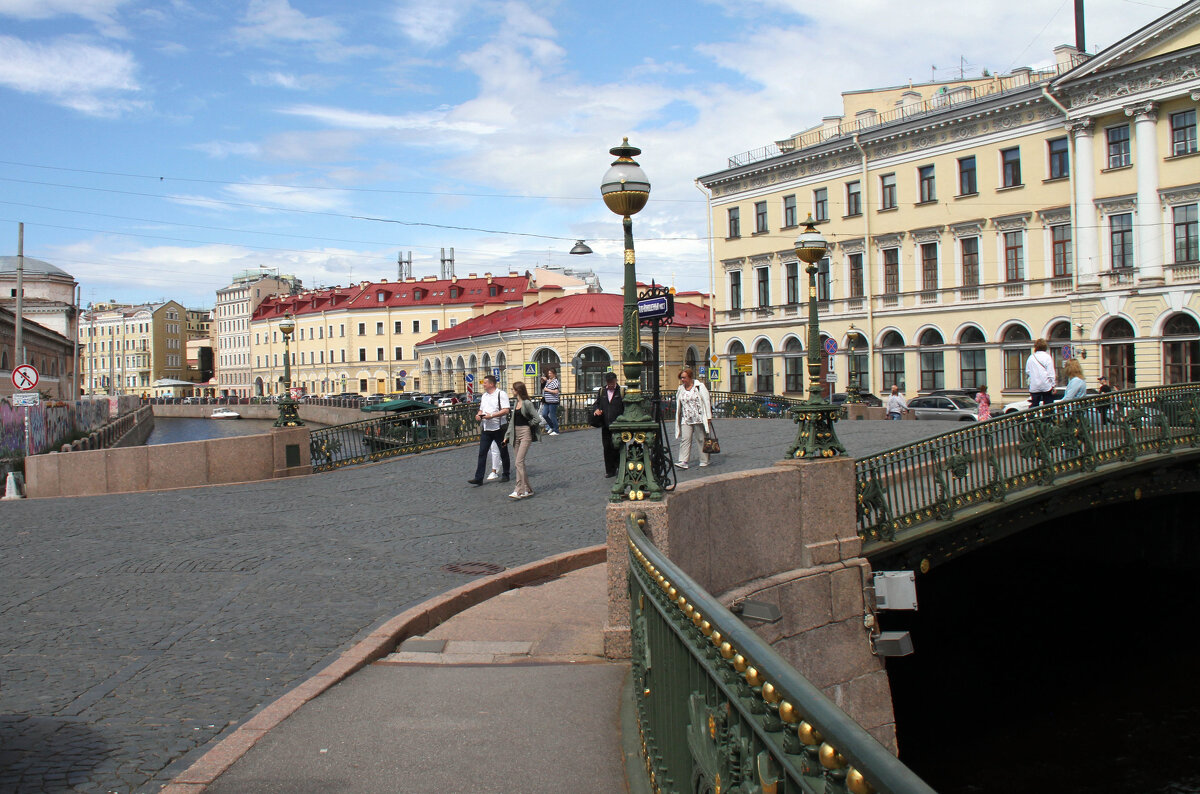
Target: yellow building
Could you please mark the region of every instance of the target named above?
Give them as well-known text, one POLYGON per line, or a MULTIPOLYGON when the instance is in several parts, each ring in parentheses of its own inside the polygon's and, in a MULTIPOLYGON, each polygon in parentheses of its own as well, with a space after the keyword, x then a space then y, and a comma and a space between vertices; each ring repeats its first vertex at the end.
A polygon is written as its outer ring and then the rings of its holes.
POLYGON ((249 396, 255 393, 251 388, 253 355, 251 349, 250 324, 252 316, 264 299, 272 295, 294 293, 300 289, 301 283, 294 275, 280 274, 276 269, 261 268, 237 273, 229 284, 216 292, 216 300, 209 329, 212 338, 214 374, 216 396, 249 396))
POLYGON ((187 321, 185 308, 174 300, 163 303, 138 305, 94 304, 82 314, 79 325, 79 341, 82 379, 81 388, 85 394, 128 394, 150 396, 175 393, 170 388, 156 389, 153 384, 160 379, 182 381, 187 373, 186 358, 187 321))
MULTIPOLYGON (((539 376, 548 366, 556 370, 564 392, 591 392, 603 383, 603 375, 621 360, 621 327, 624 301, 622 295, 599 293, 565 294, 561 288, 553 285, 526 292, 523 305, 475 317, 424 340, 415 349, 421 361, 422 382, 435 384, 430 388, 465 391, 465 373, 474 374, 477 384, 484 375, 493 374, 504 389, 515 381, 524 381, 532 395, 539 391, 539 376)), ((671 392, 679 384, 675 377, 681 366, 696 368, 704 363, 709 353, 707 296, 699 293, 676 293, 673 323, 660 329, 660 385, 671 392)), ((651 331, 641 330, 642 361, 652 362, 651 331)), ((647 369, 643 376, 648 386, 651 375, 647 369)))
POLYGON ((821 330, 838 348, 825 362, 841 391, 847 384, 851 341, 860 388, 883 394, 896 382, 907 394, 988 384, 994 400, 1018 399, 1028 392, 1023 368, 1034 338, 1045 337, 1059 356, 1080 357, 1091 386, 1102 373, 1118 388, 1200 379, 1200 258, 1197 251, 1200 178, 1196 120, 1200 88, 1200 2, 1192 0, 1092 57, 1061 46, 1053 69, 845 93, 843 115, 770 146, 730 158, 728 169, 698 179, 709 192, 715 240, 716 349, 726 362, 718 388, 783 393, 805 390, 808 278, 792 247, 810 212, 831 248, 816 277, 821 330), (737 354, 749 354, 754 364, 749 375, 733 372, 737 354))

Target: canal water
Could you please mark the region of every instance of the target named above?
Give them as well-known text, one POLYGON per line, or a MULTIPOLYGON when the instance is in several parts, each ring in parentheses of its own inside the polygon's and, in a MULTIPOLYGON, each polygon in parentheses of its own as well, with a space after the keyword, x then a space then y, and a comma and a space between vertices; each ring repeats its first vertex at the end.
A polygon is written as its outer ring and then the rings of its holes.
POLYGON ((147 445, 153 445, 224 438, 267 433, 272 429, 273 420, 242 419, 238 420, 218 420, 207 418, 173 418, 155 417, 155 426, 146 442, 147 445))

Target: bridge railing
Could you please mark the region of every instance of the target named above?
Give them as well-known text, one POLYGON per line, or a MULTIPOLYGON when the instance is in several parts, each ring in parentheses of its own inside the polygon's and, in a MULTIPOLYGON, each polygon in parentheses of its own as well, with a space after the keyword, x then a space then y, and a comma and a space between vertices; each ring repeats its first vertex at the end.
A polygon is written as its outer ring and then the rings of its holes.
POLYGON ((774 791, 831 794, 882 792, 897 794, 933 794, 933 790, 795 669, 754 632, 655 548, 642 531, 644 517, 632 513, 628 519, 633 691, 644 763, 655 792, 774 791))
POLYGON ((310 438, 311 461, 314 472, 466 443, 479 440, 479 424, 475 417, 478 407, 469 403, 454 406, 383 415, 349 423, 311 430, 310 438))
POLYGON ((858 529, 864 540, 894 541, 897 533, 930 521, 951 518, 957 510, 988 501, 1003 501, 1009 494, 1050 483, 1064 475, 1095 470, 1096 466, 1119 460, 1130 461, 1150 452, 1165 452, 1177 445, 1200 445, 1200 384, 1184 384, 1122 391, 1056 403, 978 423, 856 461, 858 529))

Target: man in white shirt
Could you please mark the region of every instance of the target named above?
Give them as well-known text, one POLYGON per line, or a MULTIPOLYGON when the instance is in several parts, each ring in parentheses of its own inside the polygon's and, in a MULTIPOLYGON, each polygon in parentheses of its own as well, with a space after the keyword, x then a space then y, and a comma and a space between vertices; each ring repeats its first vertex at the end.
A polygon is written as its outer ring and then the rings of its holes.
POLYGON ((1056 377, 1053 357, 1049 354, 1047 341, 1043 338, 1038 338, 1034 344, 1034 352, 1026 362, 1026 374, 1029 382, 1030 400, 1030 408, 1035 408, 1041 405, 1054 402, 1054 392, 1056 377))
POLYGON ((484 391, 476 417, 481 423, 481 432, 477 466, 474 478, 467 481, 474 486, 482 486, 489 451, 494 441, 498 445, 503 469, 500 482, 508 482, 510 478, 510 460, 508 448, 504 441, 504 432, 502 428, 509 413, 510 407, 508 396, 504 391, 498 389, 495 377, 488 375, 483 378, 484 391))

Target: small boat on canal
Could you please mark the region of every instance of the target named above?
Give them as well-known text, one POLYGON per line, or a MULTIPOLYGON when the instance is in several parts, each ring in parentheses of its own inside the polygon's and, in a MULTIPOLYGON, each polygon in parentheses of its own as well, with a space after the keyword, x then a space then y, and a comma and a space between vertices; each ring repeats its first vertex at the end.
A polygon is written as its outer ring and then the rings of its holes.
POLYGON ((242 419, 241 415, 232 409, 225 407, 221 407, 214 410, 211 416, 212 419, 242 419))

